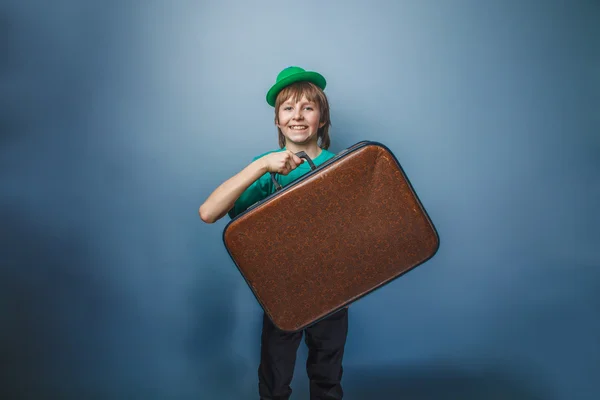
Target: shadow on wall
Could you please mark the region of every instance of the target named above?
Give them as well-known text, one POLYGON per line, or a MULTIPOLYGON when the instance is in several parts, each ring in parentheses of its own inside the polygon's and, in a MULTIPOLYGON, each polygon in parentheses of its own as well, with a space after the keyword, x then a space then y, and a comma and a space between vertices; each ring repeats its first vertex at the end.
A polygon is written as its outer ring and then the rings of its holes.
POLYGON ((75 234, 65 237, 50 231, 42 233, 18 212, 1 214, 0 239, 2 245, 0 280, 0 326, 0 353, 2 358, 4 383, 0 389, 0 398, 48 398, 58 394, 71 398, 84 373, 92 375, 101 371, 106 372, 111 366, 110 352, 104 347, 107 343, 102 336, 108 324, 118 322, 123 313, 123 303, 119 292, 106 281, 106 275, 96 274, 85 246, 75 234))
POLYGON ((497 368, 484 367, 477 372, 466 371, 448 366, 440 366, 432 365, 431 367, 399 368, 395 367, 362 369, 348 368, 344 377, 346 400, 394 399, 413 400, 518 400, 551 400, 547 393, 542 392, 537 388, 530 387, 516 376, 508 371, 497 368))
MULTIPOLYGON (((14 24, 7 12, 0 9, 0 50, 4 56, 0 58, 0 81, 3 85, 2 95, 0 95, 0 148, 10 145, 20 137, 19 133, 24 131, 25 121, 28 121, 26 114, 29 110, 21 104, 23 97, 19 91, 21 83, 15 77, 18 73, 19 66, 13 60, 18 59, 17 46, 14 40, 10 40, 14 33, 14 24)), ((0 171, 5 169, 3 163, 0 166, 0 171)))
MULTIPOLYGON (((195 322, 189 332, 186 350, 191 360, 191 368, 204 384, 197 397, 189 398, 199 398, 233 400, 258 398, 258 369, 260 358, 260 347, 262 328, 262 309, 254 302, 252 307, 242 307, 242 315, 238 304, 240 285, 244 285, 243 291, 249 291, 245 283, 239 283, 244 278, 237 272, 225 271, 236 268, 228 259, 226 264, 210 267, 211 263, 203 264, 202 268, 212 271, 201 274, 192 294, 192 312, 195 322)), ((251 294, 245 292, 245 300, 255 302, 251 294)))
MULTIPOLYGON (((505 370, 489 367, 481 369, 478 373, 465 371, 448 367, 431 366, 410 368, 387 367, 365 368, 349 367, 345 368, 343 381, 344 387, 344 400, 482 400, 553 400, 552 396, 538 388, 533 388, 523 382, 516 376, 505 370)), ((291 399, 309 399, 308 382, 302 382, 302 387, 292 386, 293 393, 291 399)), ((243 398, 256 398, 256 393, 248 392, 243 398)))
MULTIPOLYGON (((244 372, 244 365, 234 358, 231 344, 235 339, 233 333, 235 326, 234 299, 230 289, 232 285, 226 274, 217 272, 219 268, 210 268, 203 264, 201 268, 207 268, 213 272, 204 275, 198 279, 191 296, 191 317, 192 321, 185 345, 185 350, 190 360, 192 371, 201 383, 200 387, 204 388, 217 395, 227 398, 235 394, 236 386, 244 372)), ((199 391, 206 395, 211 394, 204 390, 199 391)))
POLYGON ((177 335, 160 334, 161 323, 153 318, 153 314, 140 309, 125 287, 116 287, 118 265, 109 270, 88 251, 85 241, 75 233, 54 232, 36 226, 17 212, 1 214, 0 241, 3 245, 0 255, 0 350, 3 382, 0 388, 0 399, 57 398, 65 399, 100 398, 158 399, 167 398, 203 398, 204 394, 236 399, 238 388, 236 383, 243 366, 234 359, 230 344, 233 339, 233 301, 224 275, 210 274, 210 278, 200 280, 187 304, 193 323, 183 327, 184 343, 177 343, 177 335), (174 371, 189 371, 193 377, 184 376, 176 382, 161 379, 160 372, 172 368, 164 362, 171 363, 174 371), (171 358, 159 357, 165 354, 176 354, 171 358), (161 352, 164 347, 169 353, 161 352))

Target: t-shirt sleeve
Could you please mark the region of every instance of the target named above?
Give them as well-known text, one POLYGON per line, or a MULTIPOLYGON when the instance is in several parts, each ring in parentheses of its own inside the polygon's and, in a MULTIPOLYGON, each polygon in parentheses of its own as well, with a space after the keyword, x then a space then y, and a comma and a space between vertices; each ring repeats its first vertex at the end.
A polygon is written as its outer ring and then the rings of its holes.
MULTIPOLYGON (((244 211, 255 203, 265 198, 269 195, 270 191, 269 185, 272 185, 270 175, 268 172, 262 176, 250 185, 235 202, 233 208, 228 213, 229 217, 232 219, 244 211)), ((253 162, 261 156, 253 158, 253 162)))

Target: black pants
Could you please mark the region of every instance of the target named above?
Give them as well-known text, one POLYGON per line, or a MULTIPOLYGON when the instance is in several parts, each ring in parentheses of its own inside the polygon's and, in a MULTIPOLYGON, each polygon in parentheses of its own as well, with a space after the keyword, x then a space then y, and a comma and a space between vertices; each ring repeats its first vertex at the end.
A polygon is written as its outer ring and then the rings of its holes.
MULTIPOLYGON (((343 370, 342 362, 348 329, 348 309, 344 308, 331 316, 305 329, 305 342, 309 351, 306 366, 307 373, 310 380, 310 400, 342 399, 343 393, 341 382, 343 370)), ((263 317, 263 324, 261 346, 261 359, 258 372, 259 380, 259 392, 261 400, 288 400, 292 392, 290 385, 293 377, 297 351, 304 332, 286 333, 277 329, 265 313, 263 317)))

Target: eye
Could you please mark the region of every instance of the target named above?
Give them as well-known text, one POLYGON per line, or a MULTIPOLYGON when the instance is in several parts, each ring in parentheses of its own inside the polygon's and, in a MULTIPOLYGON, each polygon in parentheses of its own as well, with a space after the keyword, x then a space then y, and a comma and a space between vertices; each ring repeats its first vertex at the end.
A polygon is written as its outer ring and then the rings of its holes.
POLYGON ((305 109, 313 111, 312 110, 314 109, 310 106, 306 106, 308 107, 305 107, 305 109))
POLYGON ((291 106, 287 106, 283 108, 285 109, 284 110, 288 111, 292 109, 292 107, 291 106))

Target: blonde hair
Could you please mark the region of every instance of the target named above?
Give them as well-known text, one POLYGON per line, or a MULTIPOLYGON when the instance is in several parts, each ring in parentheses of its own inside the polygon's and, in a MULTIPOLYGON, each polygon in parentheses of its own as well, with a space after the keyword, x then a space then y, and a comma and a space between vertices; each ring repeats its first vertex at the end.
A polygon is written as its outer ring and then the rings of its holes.
MULTIPOLYGON (((316 103, 319 108, 320 114, 320 123, 325 123, 318 131, 318 145, 323 149, 328 149, 330 145, 329 128, 331 126, 329 105, 327 97, 321 88, 310 82, 304 81, 299 81, 283 88, 277 96, 275 104, 275 123, 278 124, 278 114, 281 104, 290 99, 296 102, 300 101, 304 95, 308 99, 306 100, 316 103)), ((285 137, 278 126, 278 136, 280 149, 285 147, 285 137)))

